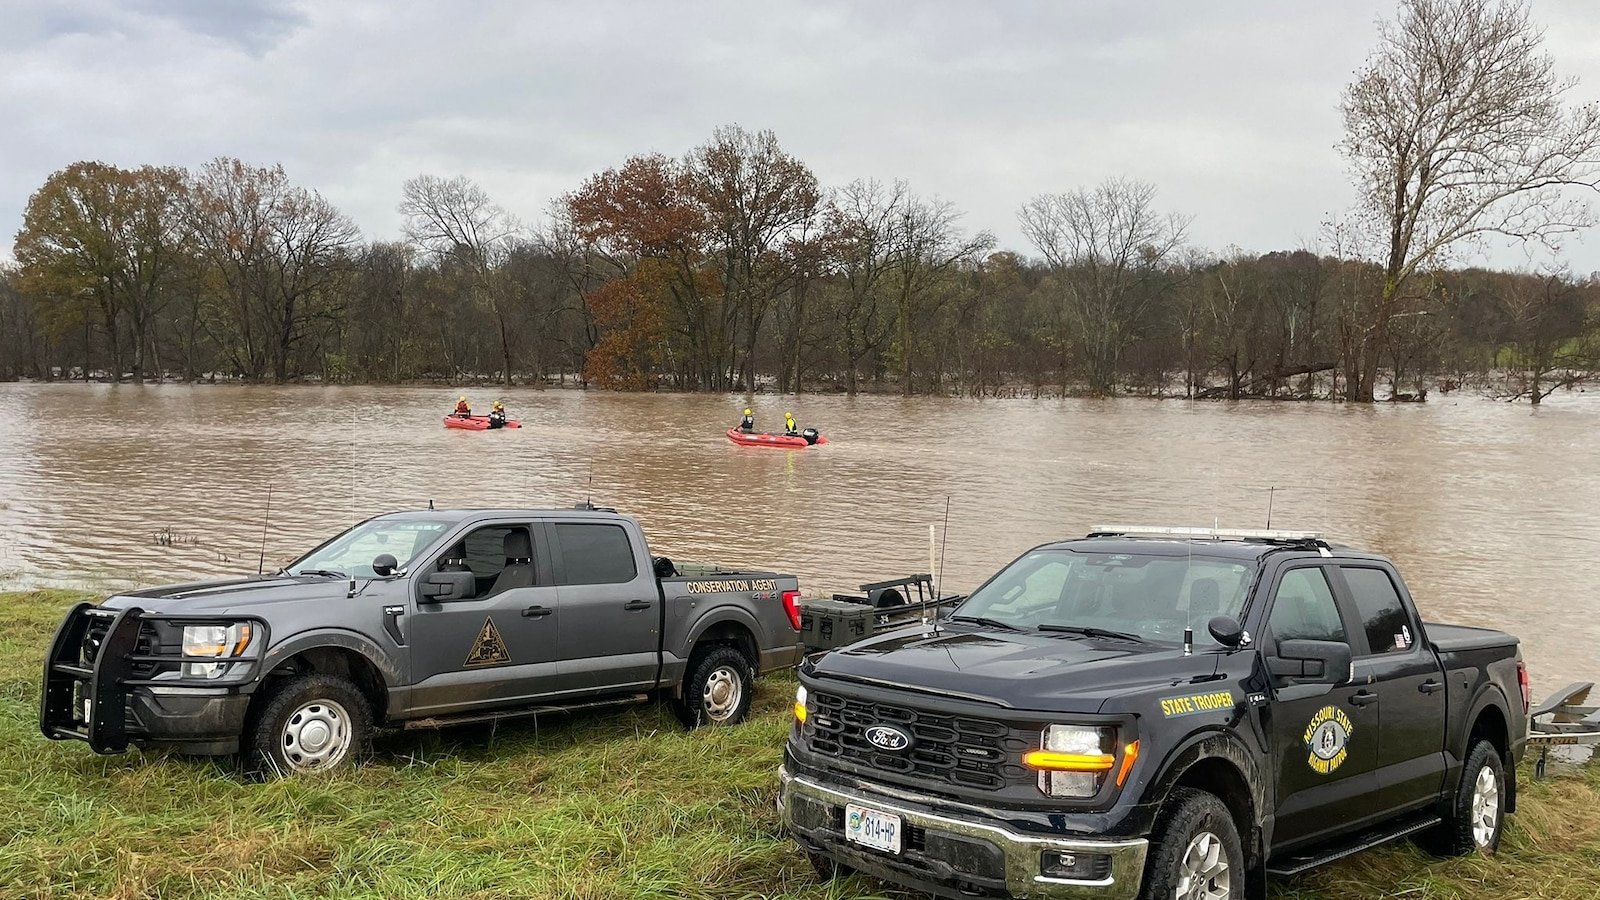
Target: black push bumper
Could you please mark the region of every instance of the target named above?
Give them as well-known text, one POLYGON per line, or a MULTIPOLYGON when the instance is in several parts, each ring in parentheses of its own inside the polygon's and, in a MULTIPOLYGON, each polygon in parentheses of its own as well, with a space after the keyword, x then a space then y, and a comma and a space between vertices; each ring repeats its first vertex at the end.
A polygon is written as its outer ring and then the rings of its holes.
POLYGON ((197 754, 225 754, 237 752, 259 666, 260 650, 267 642, 266 624, 255 619, 150 615, 137 608, 110 609, 83 602, 68 613, 57 632, 44 665, 39 730, 50 740, 84 740, 97 754, 123 753, 130 744, 164 746, 197 754), (152 629, 155 624, 180 629, 185 625, 226 625, 247 620, 254 629, 250 656, 227 660, 218 678, 187 677, 184 664, 209 661, 182 656, 181 647, 164 649, 152 629))

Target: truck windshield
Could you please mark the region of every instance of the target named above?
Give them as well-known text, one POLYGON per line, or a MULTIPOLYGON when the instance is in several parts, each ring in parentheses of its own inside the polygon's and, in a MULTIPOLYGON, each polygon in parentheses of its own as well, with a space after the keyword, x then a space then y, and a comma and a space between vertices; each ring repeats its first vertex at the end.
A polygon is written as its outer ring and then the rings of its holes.
POLYGON ((1240 560, 1165 555, 1089 553, 1060 549, 1034 551, 1013 563, 954 610, 952 619, 981 620, 1019 630, 1088 634, 1111 638, 1110 632, 1149 642, 1180 643, 1186 626, 1193 626, 1196 646, 1215 645, 1205 626, 1215 615, 1239 616, 1255 571, 1254 566, 1240 560))
POLYGON ((374 573, 372 562, 381 554, 393 555, 402 570, 448 528, 450 523, 442 521, 377 519, 358 524, 285 567, 285 571, 296 574, 322 572, 357 577, 371 577, 374 573))

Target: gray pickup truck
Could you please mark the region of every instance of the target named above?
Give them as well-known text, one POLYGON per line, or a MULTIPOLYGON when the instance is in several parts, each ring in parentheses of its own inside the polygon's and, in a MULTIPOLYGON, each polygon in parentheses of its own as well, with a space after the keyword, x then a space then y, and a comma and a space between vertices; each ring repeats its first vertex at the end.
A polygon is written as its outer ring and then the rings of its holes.
POLYGON ((383 515, 361 522, 272 575, 147 589, 77 606, 66 615, 45 661, 40 727, 48 739, 85 741, 98 753, 121 753, 131 744, 208 755, 242 754, 253 772, 294 773, 333 769, 361 755, 374 727, 435 727, 664 697, 688 726, 737 724, 748 714, 757 674, 795 665, 800 657, 798 583, 791 575, 710 568, 688 577, 665 557, 652 557, 641 528, 633 518, 584 504, 572 510, 427 510, 383 515))

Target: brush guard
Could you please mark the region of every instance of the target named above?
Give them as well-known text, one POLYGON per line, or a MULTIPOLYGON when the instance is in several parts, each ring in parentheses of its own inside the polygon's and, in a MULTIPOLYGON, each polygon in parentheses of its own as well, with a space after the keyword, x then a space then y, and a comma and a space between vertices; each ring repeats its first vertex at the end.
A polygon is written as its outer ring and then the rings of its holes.
POLYGON ((49 740, 83 740, 98 754, 124 753, 130 743, 129 698, 134 687, 236 689, 254 682, 268 636, 265 623, 258 618, 181 615, 147 615, 141 608, 109 609, 85 602, 72 608, 59 626, 44 664, 39 729, 49 740), (249 654, 231 660, 183 656, 181 648, 164 649, 156 640, 141 653, 141 627, 156 622, 179 627, 186 625, 225 625, 248 621, 256 631, 249 654), (184 663, 221 662, 227 667, 219 678, 185 677, 184 663), (102 625, 106 628, 91 651, 88 643, 92 632, 102 625))

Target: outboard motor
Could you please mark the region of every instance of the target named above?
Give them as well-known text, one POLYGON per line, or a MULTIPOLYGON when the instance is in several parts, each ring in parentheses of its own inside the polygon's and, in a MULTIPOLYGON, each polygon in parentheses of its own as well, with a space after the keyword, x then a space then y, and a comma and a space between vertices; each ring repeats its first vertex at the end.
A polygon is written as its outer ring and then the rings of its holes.
POLYGON ((801 432, 801 436, 805 439, 808 445, 816 445, 820 437, 820 433, 816 428, 808 427, 801 432))

